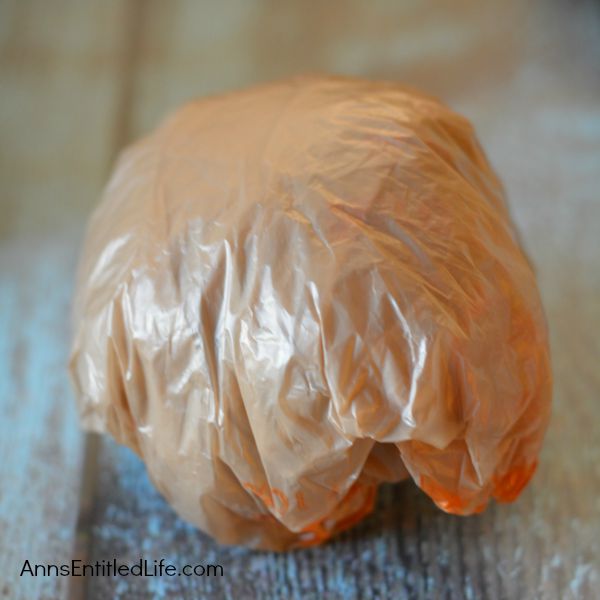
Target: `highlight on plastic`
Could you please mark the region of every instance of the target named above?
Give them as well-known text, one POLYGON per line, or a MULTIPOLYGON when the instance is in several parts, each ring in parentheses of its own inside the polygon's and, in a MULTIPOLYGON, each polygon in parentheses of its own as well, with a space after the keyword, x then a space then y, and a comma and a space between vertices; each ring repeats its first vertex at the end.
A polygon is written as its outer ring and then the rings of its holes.
POLYGON ((109 433, 141 456, 155 485, 180 515, 221 541, 277 550, 321 542, 358 521, 372 509, 378 483, 412 478, 442 510, 464 515, 482 511, 490 499, 513 501, 533 475, 550 412, 551 378, 546 326, 533 271, 521 248, 498 181, 478 143, 471 124, 436 100, 394 83, 332 77, 302 77, 187 103, 150 135, 124 152, 89 226, 80 265, 74 313, 75 332, 70 367, 84 427, 109 433))

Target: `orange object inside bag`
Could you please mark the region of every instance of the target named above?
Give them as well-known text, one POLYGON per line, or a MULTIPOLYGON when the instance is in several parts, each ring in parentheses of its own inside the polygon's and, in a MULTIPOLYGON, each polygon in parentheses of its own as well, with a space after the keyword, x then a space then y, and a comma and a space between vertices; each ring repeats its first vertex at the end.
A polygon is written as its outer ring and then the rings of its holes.
POLYGON ((546 326, 533 271, 522 251, 504 201, 502 187, 483 154, 470 124, 434 99, 394 83, 331 77, 301 77, 189 103, 122 155, 101 202, 90 221, 80 265, 74 313, 75 332, 70 367, 84 427, 108 433, 140 454, 154 483, 180 515, 221 541, 277 550, 319 543, 360 520, 372 509, 378 483, 411 478, 445 511, 467 515, 483 510, 490 498, 514 501, 533 474, 550 414, 551 378, 546 326))

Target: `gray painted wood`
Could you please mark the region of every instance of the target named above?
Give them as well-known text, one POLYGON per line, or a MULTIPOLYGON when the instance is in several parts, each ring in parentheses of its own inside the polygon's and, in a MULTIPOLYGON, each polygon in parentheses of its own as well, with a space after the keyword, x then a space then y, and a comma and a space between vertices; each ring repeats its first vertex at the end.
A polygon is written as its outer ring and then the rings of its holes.
POLYGON ((56 1, 51 3, 10 1, 0 3, 0 598, 20 600, 65 598, 69 590, 68 578, 19 576, 25 560, 41 564, 69 562, 73 553, 79 507, 84 438, 78 425, 66 369, 69 340, 69 315, 73 277, 82 230, 82 221, 99 194, 115 144, 122 64, 122 42, 130 32, 122 28, 123 10, 120 0, 92 3, 56 1))
POLYGON ((485 514, 466 519, 443 514, 411 483, 381 489, 376 511, 360 525, 325 546, 280 554, 222 547, 178 518, 152 487, 139 460, 129 451, 107 442, 102 455, 92 547, 94 560, 116 555, 123 562, 135 563, 141 555, 151 560, 162 558, 178 566, 188 563, 222 564, 225 576, 218 578, 172 578, 128 580, 100 579, 92 581, 91 599, 140 597, 167 598, 351 598, 594 598, 597 573, 594 566, 598 551, 591 520, 571 516, 558 526, 553 520, 559 519, 569 492, 549 486, 548 468, 542 470, 532 487, 515 506, 492 506, 485 514), (572 546, 576 539, 581 547, 577 550, 572 546))
POLYGON ((1 407, 0 428, 0 598, 20 599, 64 597, 68 580, 54 578, 47 580, 19 575, 26 559, 36 563, 64 562, 70 560, 74 526, 77 515, 82 438, 72 406, 71 394, 64 370, 68 339, 65 319, 70 301, 71 278, 74 259, 73 244, 65 245, 54 239, 38 240, 34 252, 27 240, 0 243, 0 394, 1 407))
POLYGON ((408 3, 354 1, 307 7, 306 3, 228 2, 211 7, 187 0, 168 2, 55 2, 4 2, 0 7, 0 381, 0 598, 67 598, 69 582, 55 578, 23 579, 15 574, 25 556, 40 562, 64 562, 72 555, 124 562, 165 558, 175 563, 219 563, 225 568, 222 578, 90 578, 69 589, 73 597, 108 598, 595 598, 600 587, 600 370, 600 253, 598 183, 600 168, 600 35, 600 18, 592 2, 476 3, 441 3, 435 11, 408 3), (438 95, 472 119, 493 162, 505 182, 515 219, 537 270, 550 325, 555 377, 554 416, 534 482, 514 505, 493 505, 484 514, 464 519, 443 514, 411 484, 383 487, 376 511, 358 527, 324 546, 280 555, 221 546, 180 520, 152 487, 137 456, 107 439, 84 446, 64 368, 68 344, 67 318, 73 269, 84 221, 117 148, 152 127, 161 116, 186 98, 305 70, 323 70, 402 79, 438 95))

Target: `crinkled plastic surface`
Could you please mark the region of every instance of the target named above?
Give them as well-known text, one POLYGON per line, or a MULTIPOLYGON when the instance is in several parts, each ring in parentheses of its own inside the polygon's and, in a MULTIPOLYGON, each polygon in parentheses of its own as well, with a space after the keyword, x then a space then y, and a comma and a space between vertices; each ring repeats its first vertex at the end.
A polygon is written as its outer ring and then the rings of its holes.
POLYGON ((302 77, 187 104, 148 137, 125 152, 90 223, 79 272, 71 369, 83 425, 92 430, 109 433, 143 457, 152 481, 181 515, 221 541, 275 549, 318 543, 359 520, 371 510, 378 483, 411 477, 444 511, 464 515, 482 510, 490 498, 513 501, 533 474, 550 410, 551 379, 545 322, 532 269, 521 250, 497 180, 479 146, 469 123, 435 100, 395 84, 340 78, 302 77))

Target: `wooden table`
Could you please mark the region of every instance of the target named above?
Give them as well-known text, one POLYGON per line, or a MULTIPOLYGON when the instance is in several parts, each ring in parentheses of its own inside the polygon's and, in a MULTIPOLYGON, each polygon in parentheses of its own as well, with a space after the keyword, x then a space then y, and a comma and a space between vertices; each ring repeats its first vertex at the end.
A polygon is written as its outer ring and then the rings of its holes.
POLYGON ((600 196, 600 15, 595 2, 441 2, 430 8, 419 3, 379 2, 281 2, 240 0, 217 3, 110 0, 83 2, 2 0, 0 14, 0 598, 200 598, 598 598, 600 586, 600 196), (381 489, 377 511, 360 526, 324 547, 279 555, 219 546, 179 519, 150 485, 140 460, 107 439, 86 437, 80 432, 65 368, 69 344, 68 321, 73 275, 86 216, 97 199, 116 152, 184 99, 308 70, 317 70, 400 79, 438 95, 473 120, 492 161, 505 181, 514 216, 536 268, 550 325, 555 377, 554 415, 537 476, 516 504, 491 506, 483 515, 463 519, 441 513, 411 483, 381 489), (140 558, 222 564, 224 577, 101 578, 19 577, 26 558, 33 563, 64 563, 74 556, 95 560, 135 561, 140 558))

